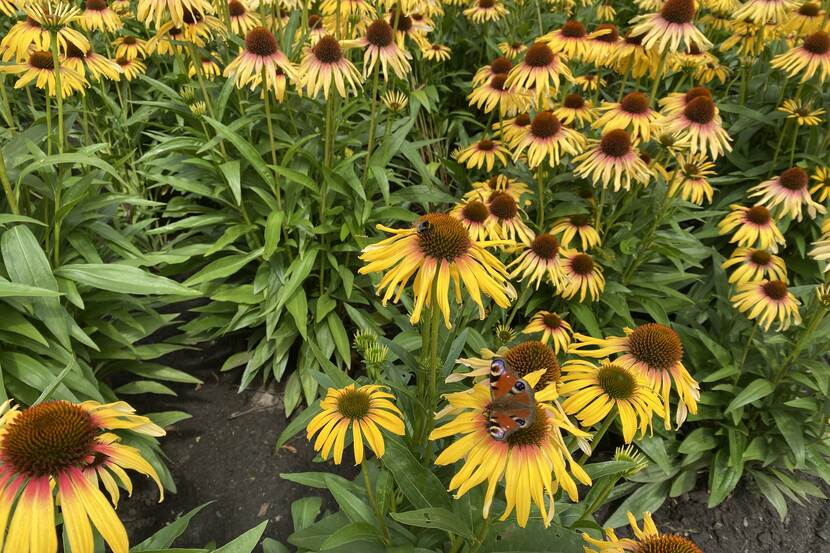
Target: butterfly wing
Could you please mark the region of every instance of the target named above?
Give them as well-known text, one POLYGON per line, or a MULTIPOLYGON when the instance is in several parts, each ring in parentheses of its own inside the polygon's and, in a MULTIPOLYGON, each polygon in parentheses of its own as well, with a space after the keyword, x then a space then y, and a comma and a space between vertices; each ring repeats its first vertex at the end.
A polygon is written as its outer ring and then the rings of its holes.
POLYGON ((488 431, 494 439, 503 440, 516 431, 534 423, 536 408, 533 388, 512 369, 504 359, 497 358, 491 363, 490 378, 491 402, 488 415, 488 431))

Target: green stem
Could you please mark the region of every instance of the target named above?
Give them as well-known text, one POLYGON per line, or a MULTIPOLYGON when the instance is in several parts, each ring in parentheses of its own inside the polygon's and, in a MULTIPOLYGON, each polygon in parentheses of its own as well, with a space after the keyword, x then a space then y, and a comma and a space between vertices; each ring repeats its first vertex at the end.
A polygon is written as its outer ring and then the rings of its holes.
POLYGON ((7 174, 3 152, 0 149, 0 183, 1 183, 10 208, 14 215, 19 215, 19 210, 17 198, 12 188, 7 174))
POLYGON ((58 152, 63 154, 65 141, 64 132, 63 105, 63 100, 61 76, 60 61, 58 47, 57 35, 56 31, 50 31, 51 35, 50 44, 54 68, 57 107, 58 111, 58 152))
POLYGON ((735 385, 737 385, 748 355, 753 340, 757 331, 758 325, 753 323, 753 327, 749 337, 746 342, 742 353, 740 362, 735 376, 733 380, 735 385))
POLYGON ((373 70, 373 77, 371 97, 371 111, 369 125, 367 151, 362 185, 365 188, 368 179, 371 157, 374 149, 376 137, 377 98, 379 75, 379 68, 377 63, 373 70))
MULTIPOLYGON (((591 447, 592 455, 597 446, 617 417, 617 413, 615 410, 613 414, 609 413, 606 417, 598 431, 594 435, 591 441, 591 447)), ((590 455, 584 452, 578 462, 581 466, 586 462, 590 455)))
POLYGON ((47 130, 47 155, 52 155, 52 132, 51 109, 51 98, 47 93, 45 97, 45 110, 47 130))
POLYGON ((383 535, 383 542, 388 546, 391 542, 390 535, 386 524, 385 517, 381 508, 378 504, 369 477, 369 476, 365 461, 360 468, 363 475, 365 489, 370 503, 373 509, 374 513, 383 535))
POLYGON ((18 128, 11 110, 8 96, 5 84, 5 75, 0 75, 0 99, 2 102, 2 114, 11 132, 14 133, 18 128))
POLYGON ((474 542, 470 544, 470 549, 469 553, 477 553, 483 544, 484 540, 487 536, 491 522, 491 518, 489 516, 485 518, 476 535, 474 542))
POLYGON ((543 228, 545 220, 545 181, 544 183, 545 170, 544 165, 540 165, 536 171, 537 195, 536 201, 537 205, 537 226, 540 233, 543 232, 543 228))
POLYGON ((657 95, 657 90, 664 70, 667 57, 667 53, 665 51, 661 53, 658 65, 657 70, 654 76, 654 80, 650 94, 649 98, 656 103, 657 95))
MULTIPOLYGON (((192 62, 196 71, 197 79, 204 100, 211 118, 216 119, 214 110, 211 98, 207 90, 206 83, 205 83, 201 61, 197 55, 196 46, 191 43, 189 49, 192 62)), ((224 145, 224 141, 220 139, 219 145, 223 158, 227 157, 226 151, 224 145)), ((267 97, 266 83, 263 72, 263 81, 261 85, 267 97)), ((185 75, 187 75, 186 68, 185 66, 185 75)))
POLYGON ((804 332, 802 333, 791 352, 776 370, 772 383, 774 390, 779 385, 786 373, 786 370, 791 362, 797 358, 809 338, 823 319, 827 312, 828 308, 822 304, 812 315, 804 332))
POLYGON ((275 197, 278 211, 282 211, 282 204, 279 180, 279 176, 276 171, 278 165, 277 160, 276 150, 271 113, 270 93, 266 85, 266 78, 265 69, 262 70, 262 83, 263 99, 265 107, 267 127, 269 138, 269 144, 274 172, 273 192, 275 197))

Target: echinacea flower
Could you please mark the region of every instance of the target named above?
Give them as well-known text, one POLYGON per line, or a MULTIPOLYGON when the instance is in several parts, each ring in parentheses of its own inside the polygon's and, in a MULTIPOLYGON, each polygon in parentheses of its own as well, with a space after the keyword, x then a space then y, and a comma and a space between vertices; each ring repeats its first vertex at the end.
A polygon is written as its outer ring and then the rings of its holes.
POLYGON ((312 47, 307 49, 301 61, 300 68, 302 86, 310 97, 315 97, 322 89, 324 98, 328 98, 329 92, 333 84, 341 97, 347 97, 346 84, 350 87, 353 94, 357 94, 357 90, 362 87, 360 74, 352 63, 343 54, 343 44, 330 34, 319 39, 312 47))
POLYGON ((465 148, 457 151, 455 155, 456 160, 461 164, 465 164, 468 169, 475 169, 485 167, 488 172, 492 171, 497 161, 502 165, 508 164, 508 150, 500 141, 487 138, 483 138, 478 141, 471 144, 465 148))
POLYGON ((574 19, 570 19, 563 24, 562 27, 543 36, 540 40, 546 43, 554 53, 563 53, 568 60, 585 61, 592 59, 592 44, 591 39, 595 37, 595 34, 589 34, 582 23, 574 19))
MULTIPOLYGON (((9 61, 13 59, 19 62, 25 60, 31 50, 41 50, 50 51, 50 32, 36 21, 28 17, 15 23, 10 28, 0 42, 0 53, 3 61, 9 61)), ((89 47, 88 40, 85 48, 75 46, 84 52, 89 47)))
POLYGON ((782 54, 775 56, 770 63, 771 66, 782 70, 791 78, 801 73, 801 82, 806 82, 817 74, 819 82, 825 81, 830 75, 830 34, 823 31, 818 31, 805 37, 801 46, 795 47, 782 54))
POLYGON ((747 207, 736 204, 730 205, 730 211, 719 224, 719 231, 722 236, 734 231, 730 242, 742 247, 759 247, 763 249, 768 249, 773 252, 777 252, 777 247, 785 243, 784 237, 776 225, 769 210, 762 205, 747 207))
POLYGON ((368 25, 363 36, 357 43, 366 49, 364 53, 364 76, 369 76, 379 61, 384 80, 388 80, 388 68, 390 67, 397 77, 403 79, 411 68, 408 60, 412 57, 396 43, 391 25, 383 19, 378 19, 368 25))
POLYGON ((822 116, 827 112, 821 107, 814 109, 808 104, 803 103, 801 99, 797 98, 795 99, 786 99, 783 103, 777 110, 786 114, 788 119, 794 120, 798 126, 817 126, 821 124, 822 120, 822 116))
POLYGON ((516 41, 512 42, 503 42, 499 43, 498 48, 501 53, 505 56, 509 58, 515 58, 517 57, 526 51, 527 47, 524 43, 516 41))
POLYGON ((473 0, 474 4, 469 8, 463 10, 463 14, 474 23, 481 23, 489 21, 498 21, 507 14, 507 10, 499 0, 473 0))
POLYGON ((104 404, 92 401, 77 404, 64 401, 49 401, 21 410, 6 401, 0 408, 0 506, 3 533, 9 520, 4 551, 41 553, 57 551, 58 541, 55 530, 55 510, 59 504, 66 540, 65 547, 75 553, 93 553, 94 545, 92 530, 93 525, 114 553, 127 553, 129 549, 127 533, 115 510, 120 497, 119 484, 131 492, 132 486, 125 469, 132 470, 153 478, 163 500, 163 489, 156 472, 136 448, 122 444, 113 430, 127 430, 148 436, 161 437, 165 431, 145 417, 134 414, 134 410, 124 402, 104 404), (109 501, 100 488, 101 483, 110 496, 109 501))
MULTIPOLYGON (((221 69, 212 56, 199 55, 199 65, 197 66, 191 61, 188 67, 188 77, 192 78, 201 73, 201 75, 209 80, 212 80, 222 74, 221 69)), ((217 53, 215 51, 212 55, 218 57, 217 53)))
POLYGON ((784 260, 765 249, 743 248, 738 247, 729 258, 721 264, 722 269, 726 269, 737 265, 728 280, 730 284, 740 284, 767 279, 787 282, 787 269, 784 260))
POLYGON ((616 15, 616 10, 611 3, 604 2, 597 5, 596 10, 596 15, 599 20, 608 21, 613 21, 616 15))
POLYGON ((825 17, 826 13, 818 3, 808 1, 801 4, 796 10, 792 12, 784 25, 784 29, 790 32, 794 32, 800 35, 813 33, 820 30, 825 17))
POLYGON ((490 80, 494 75, 507 75, 513 66, 512 62, 507 58, 503 56, 498 56, 492 60, 490 64, 484 66, 477 70, 472 79, 472 86, 475 87, 490 80))
POLYGON ((739 21, 748 20, 758 25, 762 25, 771 22, 781 22, 785 20, 788 13, 796 7, 797 3, 792 0, 748 0, 739 6, 732 14, 733 19, 739 21))
POLYGON ((408 97, 403 92, 391 90, 387 90, 381 97, 381 100, 388 110, 394 113, 402 111, 408 104, 408 97))
POLYGON ((619 73, 623 75, 629 74, 636 79, 642 78, 648 74, 656 72, 656 65, 659 65, 659 60, 654 52, 645 48, 642 43, 643 35, 636 35, 629 31, 623 38, 612 54, 614 57, 614 69, 619 73))
MULTIPOLYGON (((148 54, 155 53, 162 55, 169 55, 182 54, 187 50, 187 46, 183 44, 186 40, 183 29, 175 26, 172 22, 167 22, 161 25, 151 38, 147 40, 145 48, 148 54)), ((197 40, 192 43, 198 47, 204 46, 204 41, 197 40)))
MULTIPOLYGON (((27 2, 22 7, 27 18, 14 26, 23 25, 24 32, 13 34, 11 28, 8 35, 14 37, 9 46, 17 51, 18 59, 22 58, 22 53, 28 50, 29 46, 39 49, 50 51, 53 36, 57 43, 59 52, 65 51, 69 43, 73 44, 79 49, 85 52, 90 48, 90 43, 87 37, 71 26, 80 21, 80 11, 76 6, 59 1, 54 3, 27 2)), ((2 45, 6 46, 5 38, 2 45)))
POLYGON ((454 372, 447 377, 446 382, 451 383, 456 382, 469 378, 478 379, 489 376, 492 362, 496 358, 503 358, 521 379, 535 373, 539 375, 534 389, 540 391, 552 384, 558 384, 561 376, 561 369, 555 351, 547 344, 534 340, 527 340, 508 348, 503 346, 496 352, 486 349, 481 349, 481 357, 462 358, 457 359, 457 363, 473 370, 466 372, 454 372))
POLYGON ((810 187, 810 194, 815 196, 816 201, 824 203, 830 196, 830 167, 817 167, 811 178, 811 180, 816 182, 810 187))
POLYGON ((246 0, 229 0, 227 6, 232 33, 244 36, 253 29, 261 25, 259 16, 254 9, 253 10, 246 0))
POLYGON ((586 75, 575 76, 574 83, 586 92, 597 91, 600 87, 604 87, 606 85, 606 81, 601 76, 593 74, 584 74, 586 75))
POLYGON ((514 143, 514 157, 518 158, 526 149, 528 168, 533 169, 545 162, 551 167, 557 166, 563 154, 575 156, 581 152, 585 144, 585 139, 582 134, 562 124, 556 115, 551 111, 540 111, 535 116, 524 134, 516 137, 514 143))
POLYGON ((490 218, 488 222, 488 227, 493 235, 492 238, 499 240, 507 240, 511 242, 518 242, 529 245, 533 237, 533 233, 522 219, 522 213, 518 203, 514 196, 505 192, 494 192, 487 200, 487 205, 490 212, 490 218))
POLYGON ((495 74, 488 81, 475 88, 467 97, 471 105, 479 108, 486 114, 498 107, 500 116, 512 116, 528 107, 529 99, 525 93, 505 88, 505 83, 507 78, 507 74, 495 74))
POLYGON ((421 48, 421 53, 424 58, 430 61, 439 62, 443 62, 449 60, 451 57, 451 49, 445 45, 435 43, 431 43, 421 48))
POLYGON ((137 11, 137 19, 148 25, 154 24, 158 29, 167 18, 176 26, 181 28, 183 25, 185 12, 196 13, 213 13, 213 8, 207 0, 138 0, 137 11))
POLYGON ((629 131, 632 139, 647 141, 651 138, 651 126, 660 115, 650 107, 648 98, 645 94, 638 92, 632 92, 625 95, 619 103, 603 103, 599 109, 603 113, 592 124, 592 128, 600 128, 603 132, 614 129, 624 129, 629 131))
POLYGON ((567 398, 562 402, 562 409, 569 415, 575 415, 583 427, 589 428, 611 416, 618 416, 623 432, 623 441, 628 445, 635 437, 639 429, 639 437, 644 437, 647 430, 651 427, 654 414, 665 419, 664 409, 659 398, 641 375, 632 368, 613 363, 605 359, 598 365, 585 360, 573 359, 562 365, 562 382, 559 386, 559 393, 567 398))
POLYGON ((630 189, 632 180, 644 184, 648 182, 650 172, 641 158, 628 132, 622 129, 615 129, 604 133, 599 140, 591 140, 591 146, 586 151, 574 159, 576 167, 573 173, 587 179, 599 186, 606 188, 612 183, 615 191, 630 189))
MULTIPOLYGON (((830 260, 830 219, 826 219, 822 225, 821 230, 821 238, 813 243, 813 248, 808 252, 810 257, 819 262, 827 261, 830 260)), ((823 272, 827 272, 830 271, 830 262, 824 266, 823 272)), ((830 285, 824 285, 825 287, 830 285)))
POLYGON ((704 200, 711 203, 713 198, 714 190, 708 180, 714 173, 715 164, 708 160, 705 154, 689 154, 677 160, 678 165, 672 173, 669 183, 669 195, 674 196, 679 190, 681 199, 703 206, 704 200))
POLYGON ((814 219, 817 213, 826 213, 826 208, 812 200, 809 190, 809 178, 806 172, 798 166, 786 170, 776 177, 750 188, 748 192, 749 197, 759 197, 756 204, 765 206, 778 217, 790 216, 798 221, 802 221, 802 205, 806 208, 809 218, 814 219))
POLYGON ((689 148, 691 153, 704 153, 708 152, 712 159, 731 151, 731 138, 723 128, 718 109, 710 97, 703 95, 692 98, 681 111, 666 116, 662 129, 666 132, 678 134, 689 138, 689 148))
POLYGON ((518 202, 524 194, 529 192, 528 186, 524 183, 508 176, 499 174, 483 181, 479 181, 472 183, 472 189, 465 194, 465 198, 491 198, 494 193, 501 192, 509 194, 518 202))
POLYGON ((384 387, 379 385, 366 385, 358 387, 352 384, 340 389, 328 388, 325 398, 320 400, 321 411, 307 425, 307 438, 310 442, 313 436, 317 435, 313 445, 315 451, 319 451, 325 461, 331 452, 335 465, 341 463, 345 446, 346 436, 351 427, 355 465, 362 464, 364 457, 364 439, 378 458, 384 456, 385 446, 381 428, 397 435, 404 435, 405 429, 401 411, 391 402, 396 397, 384 391, 384 387))
POLYGON ((614 64, 614 55, 619 45, 622 41, 617 26, 612 23, 603 23, 596 26, 590 35, 587 55, 591 58, 583 60, 592 63, 598 67, 605 67, 614 64))
POLYGON ((457 204, 450 214, 459 219, 467 230, 472 240, 477 241, 486 241, 491 235, 490 228, 491 222, 490 211, 486 203, 480 199, 473 198, 457 204))
POLYGON ((628 538, 618 538, 614 530, 610 528, 606 529, 606 540, 598 539, 592 537, 586 533, 583 533, 583 538, 589 545, 584 547, 585 553, 625 553, 629 552, 650 553, 704 553, 694 542, 687 538, 676 534, 659 534, 650 512, 643 513, 643 528, 641 529, 632 513, 628 511, 627 515, 631 528, 636 539, 628 538))
POLYGON ((107 0, 86 0, 84 9, 80 15, 79 22, 82 28, 86 30, 99 30, 105 32, 115 32, 123 26, 120 16, 113 10, 109 6, 107 0))
POLYGON ((121 57, 115 60, 120 67, 120 70, 126 80, 131 81, 137 78, 146 71, 146 64, 138 59, 129 59, 121 57))
POLYGON ((112 43, 115 48, 115 58, 123 58, 130 60, 147 57, 146 42, 132 35, 128 35, 119 37, 112 43))
POLYGON ((529 334, 542 333, 540 340, 543 344, 547 344, 549 340, 552 342, 554 351, 557 354, 561 351, 566 353, 571 342, 571 336, 573 332, 571 325, 556 313, 542 310, 535 313, 527 325, 522 331, 523 334, 529 334))
POLYGON ((536 290, 546 276, 554 287, 559 287, 564 279, 561 259, 559 255, 559 242, 553 234, 541 233, 531 241, 517 258, 508 265, 508 269, 514 268, 509 276, 513 278, 520 277, 520 280, 529 279, 529 285, 535 285, 536 290))
POLYGON ((592 123, 597 118, 597 112, 593 107, 591 101, 586 99, 581 95, 577 93, 570 93, 565 96, 561 105, 552 111, 559 119, 562 124, 567 125, 574 125, 575 123, 581 126, 592 123))
POLYGON ((527 49, 523 61, 511 69, 505 85, 511 87, 515 86, 520 89, 533 90, 540 96, 544 96, 551 92, 555 93, 560 85, 560 76, 572 82, 573 77, 569 69, 559 55, 554 53, 548 45, 542 42, 536 42, 527 49))
POLYGON ((682 363, 683 347, 678 334, 667 326, 657 323, 641 324, 634 329, 624 328, 625 336, 614 336, 606 338, 595 338, 580 334, 574 335, 575 342, 571 345, 569 352, 583 357, 603 358, 618 354, 613 363, 625 368, 633 368, 643 376, 653 389, 663 400, 666 430, 670 429, 670 405, 669 400, 673 382, 679 397, 675 420, 678 427, 685 421, 688 413, 697 414, 697 403, 700 398, 699 384, 694 380, 682 363))
POLYGON ((711 43, 694 24, 697 8, 694 0, 665 0, 659 12, 638 16, 630 20, 633 26, 631 32, 636 35, 643 35, 642 44, 648 50, 655 50, 659 52, 677 52, 681 47, 686 48, 693 42, 703 49, 711 47, 711 43))
POLYGON ((768 331, 773 322, 778 321, 778 331, 786 330, 791 324, 801 324, 799 309, 800 303, 789 290, 787 284, 780 280, 760 280, 737 285, 736 294, 730 298, 734 307, 747 316, 751 320, 757 319, 764 331, 768 331))
POLYGON ((601 240, 598 232, 592 225, 591 218, 585 214, 576 214, 556 220, 551 230, 552 234, 561 234, 560 242, 563 247, 568 247, 573 239, 577 237, 580 239, 582 251, 586 251, 600 244, 601 240))
POLYGON ((683 112, 690 102, 699 97, 703 97, 712 98, 711 91, 707 88, 703 86, 696 86, 691 88, 686 92, 671 92, 661 99, 658 102, 664 115, 668 117, 683 112))
POLYGON ((502 243, 473 241, 461 222, 450 215, 438 213, 430 213, 420 217, 413 227, 402 229, 393 229, 379 225, 378 228, 394 235, 377 243, 365 247, 359 258, 368 263, 359 269, 360 274, 385 272, 377 287, 378 294, 383 293, 383 304, 395 295, 395 303, 399 300, 409 281, 414 275, 413 293, 415 301, 410 319, 412 324, 418 324, 425 305, 430 306, 434 300, 440 309, 447 327, 451 329, 449 297, 451 281, 455 286, 456 302, 462 302, 461 283, 465 287, 468 295, 479 308, 479 316, 484 319, 485 311, 480 294, 488 295, 501 308, 507 307, 515 293, 507 281, 507 271, 503 264, 484 248, 502 243))
POLYGON ((596 301, 603 292, 605 285, 605 279, 600 265, 596 263, 591 255, 573 250, 560 249, 563 256, 562 267, 565 278, 562 285, 557 292, 566 300, 574 298, 579 294, 579 302, 584 302, 587 295, 591 301, 596 301))
POLYGON ((284 92, 284 81, 286 75, 296 81, 298 76, 295 68, 284 53, 279 50, 279 46, 275 36, 267 29, 263 27, 255 27, 246 34, 244 46, 235 59, 230 62, 224 69, 224 75, 232 77, 238 88, 243 88, 249 85, 252 91, 262 83, 263 76, 265 80, 265 89, 274 91, 279 99, 284 92))
POLYGON ((121 69, 119 65, 114 61, 102 55, 98 54, 91 48, 85 53, 73 45, 69 44, 66 51, 65 58, 61 61, 62 68, 64 67, 75 72, 81 77, 85 78, 87 70, 92 79, 96 80, 102 77, 115 81, 120 80, 121 69))
POLYGON ((554 515, 554 495, 560 486, 574 502, 579 498, 575 479, 585 485, 590 485, 591 478, 573 458, 563 438, 563 431, 583 440, 589 435, 574 426, 555 403, 557 395, 555 386, 539 387, 540 371, 523 376, 527 383, 535 388, 535 410, 531 423, 501 440, 497 439, 488 431, 491 401, 490 384, 482 381, 470 390, 445 395, 452 412, 459 412, 453 420, 433 430, 430 436, 431 441, 461 434, 436 457, 436 465, 443 466, 463 461, 463 465, 451 480, 449 488, 459 498, 486 480, 487 484, 482 511, 483 518, 488 518, 497 486, 503 479, 506 507, 499 520, 506 520, 515 509, 517 523, 521 528, 527 525, 533 503, 539 509, 544 526, 549 526, 554 515))
POLYGON ((531 121, 529 114, 525 112, 519 114, 513 118, 504 120, 493 124, 493 130, 499 132, 502 140, 506 143, 513 144, 528 131, 531 121))
POLYGON ((40 50, 31 51, 26 60, 19 63, 4 66, 0 66, 0 73, 8 73, 20 75, 14 86, 17 90, 33 82, 37 88, 45 90, 49 96, 56 97, 56 74, 60 73, 61 91, 62 98, 70 97, 74 92, 83 93, 85 81, 84 77, 65 65, 55 69, 53 56, 50 51, 40 50))

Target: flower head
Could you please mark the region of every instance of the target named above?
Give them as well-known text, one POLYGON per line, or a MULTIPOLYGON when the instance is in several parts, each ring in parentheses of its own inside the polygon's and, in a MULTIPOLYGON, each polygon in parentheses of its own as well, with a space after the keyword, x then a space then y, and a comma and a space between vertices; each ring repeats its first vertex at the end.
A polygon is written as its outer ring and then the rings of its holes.
POLYGON ((545 95, 552 90, 554 93, 559 87, 561 77, 573 82, 573 76, 559 55, 554 53, 548 45, 543 42, 536 42, 526 50, 523 61, 510 70, 506 83, 507 87, 514 87, 527 90, 535 90, 536 94, 545 95))
POLYGON ((744 248, 737 248, 729 258, 720 265, 724 270, 730 267, 737 266, 729 277, 729 282, 733 284, 741 284, 765 279, 787 281, 787 269, 783 259, 764 249, 744 248))
POLYGON ((325 98, 327 98, 333 83, 340 97, 347 97, 346 85, 350 86, 353 94, 357 94, 357 89, 361 87, 361 76, 353 64, 343 54, 343 47, 351 45, 342 43, 330 34, 322 37, 311 47, 307 49, 300 65, 300 71, 302 76, 301 83, 309 96, 314 97, 322 90, 325 98))
POLYGON ((37 88, 44 89, 49 96, 56 97, 57 89, 57 83, 56 74, 60 74, 62 98, 66 98, 77 92, 83 93, 85 84, 84 77, 65 64, 56 69, 52 52, 44 50, 32 50, 23 62, 0 67, 0 73, 20 74, 19 78, 14 85, 16 89, 26 86, 33 82, 37 88))
POLYGON ((554 351, 557 355, 560 351, 566 352, 570 344, 573 331, 571 325, 558 314, 543 310, 541 310, 534 314, 528 324, 522 331, 523 334, 529 334, 542 333, 540 340, 543 344, 547 344, 550 339, 552 342, 554 351))
POLYGON ((576 93, 569 93, 563 100, 561 105, 552 112, 566 125, 574 125, 575 123, 579 126, 593 122, 597 116, 597 112, 593 107, 591 101, 576 93))
POLYGON ((821 83, 830 76, 830 33, 823 31, 818 31, 805 37, 802 44, 774 57, 771 62, 771 66, 781 69, 791 78, 801 73, 801 82, 805 82, 818 74, 818 79, 821 83))
POLYGON ((633 142, 629 133, 623 129, 613 129, 604 133, 599 140, 593 140, 589 149, 573 160, 577 165, 574 174, 588 179, 597 185, 607 188, 612 182, 615 192, 621 189, 630 190, 632 180, 644 184, 648 182, 650 173, 633 142))
POLYGON ((540 111, 533 118, 525 133, 515 138, 514 143, 514 156, 518 158, 526 149, 528 167, 532 169, 546 161, 551 168, 558 165, 563 154, 575 156, 581 152, 585 144, 585 139, 582 134, 564 125, 552 111, 540 111))
POLYGON ((680 535, 668 534, 660 534, 657 529, 649 512, 643 514, 644 525, 641 530, 634 516, 629 511, 628 518, 635 538, 618 538, 613 529, 606 529, 606 540, 592 538, 587 533, 583 534, 583 538, 589 545, 584 548, 586 553, 625 553, 629 551, 640 553, 703 553, 701 549, 690 540, 680 535))
POLYGON ((730 142, 731 138, 723 128, 719 111, 710 96, 702 95, 695 97, 689 101, 682 110, 668 115, 662 127, 665 132, 681 135, 688 138, 691 153, 708 153, 714 159, 723 154, 732 150, 730 142))
POLYGON ((465 164, 468 169, 475 169, 484 167, 489 172, 493 170, 497 161, 502 165, 506 165, 508 161, 508 153, 507 149, 500 141, 487 138, 482 138, 463 149, 459 150, 454 154, 459 163, 465 164))
POLYGON ((586 251, 600 244, 601 240, 598 232, 592 225, 591 218, 586 214, 576 214, 556 220, 551 230, 552 234, 561 234, 560 241, 563 247, 568 247, 573 239, 577 237, 580 239, 582 251, 586 251))
POLYGON ((358 40, 359 45, 365 48, 364 59, 364 76, 368 76, 374 69, 379 61, 384 79, 388 81, 388 68, 390 67, 399 78, 404 78, 411 68, 408 60, 412 57, 396 43, 392 26, 385 19, 377 19, 368 25, 362 38, 358 40))
POLYGON ((712 202, 714 190, 708 180, 714 173, 715 164, 708 160, 705 154, 690 154, 678 159, 678 165, 672 173, 669 183, 669 194, 673 196, 679 191, 682 199, 698 205, 703 205, 704 201, 712 202))
POLYGON ((821 107, 813 109, 809 103, 804 103, 800 98, 788 99, 776 110, 786 113, 787 119, 794 120, 798 126, 817 126, 821 124, 822 120, 822 116, 827 112, 821 107))
POLYGON ((601 266, 597 263, 591 255, 573 250, 561 249, 564 258, 562 268, 565 278, 559 292, 562 297, 567 300, 579 296, 579 302, 583 302, 588 295, 592 302, 599 298, 605 288, 605 280, 601 266))
POLYGON ((790 216, 799 221, 802 219, 802 206, 806 207, 809 218, 814 219, 817 213, 825 213, 826 207, 813 201, 808 190, 809 178, 806 172, 798 166, 786 170, 776 177, 749 189, 749 197, 761 197, 756 204, 765 206, 779 217, 790 216))
POLYGON ((273 33, 264 27, 255 27, 246 34, 244 46, 235 59, 230 62, 225 68, 224 75, 234 78, 237 87, 242 88, 248 86, 253 90, 265 80, 265 88, 274 92, 278 100, 282 100, 285 90, 285 82, 287 77, 297 82, 299 77, 296 69, 284 53, 280 51, 278 43, 273 33))
POLYGON ((724 235, 735 231, 730 241, 744 247, 753 247, 757 245, 761 248, 776 252, 778 245, 783 245, 785 241, 783 235, 776 225, 769 210, 762 205, 747 207, 736 204, 731 204, 730 211, 719 224, 720 235, 724 235))
POLYGON ((799 309, 800 303, 789 290, 787 284, 780 280, 760 280, 737 285, 736 294, 730 298, 734 307, 744 314, 751 320, 758 319, 759 323, 766 332, 774 322, 778 320, 778 331, 785 330, 792 324, 801 324, 799 309))
POLYGON ((560 286, 564 278, 559 251, 559 242, 553 234, 541 233, 534 238, 514 261, 509 264, 507 268, 513 268, 511 279, 521 275, 520 280, 529 279, 531 285, 535 284, 537 290, 546 275, 555 288, 560 286))

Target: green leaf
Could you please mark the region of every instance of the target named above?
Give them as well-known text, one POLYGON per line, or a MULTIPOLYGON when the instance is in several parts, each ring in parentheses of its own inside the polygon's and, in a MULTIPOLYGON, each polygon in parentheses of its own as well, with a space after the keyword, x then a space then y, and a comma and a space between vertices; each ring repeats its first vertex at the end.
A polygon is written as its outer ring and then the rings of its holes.
POLYGON ((219 168, 230 188, 237 205, 241 205, 242 199, 240 169, 240 164, 239 160, 231 160, 219 165, 219 168))
POLYGON ((415 508, 441 507, 447 509, 451 508, 451 500, 444 486, 431 470, 424 467, 412 454, 403 441, 396 437, 389 437, 386 441, 386 453, 381 459, 383 464, 393 475, 396 483, 404 495, 415 508))
POLYGON ((266 222, 265 233, 265 243, 263 256, 266 260, 270 258, 276 250, 279 244, 282 230, 282 226, 285 214, 281 211, 276 211, 269 214, 266 222))
POLYGON ((305 497, 294 501, 291 505, 291 511, 294 530, 301 530, 313 524, 320 512, 322 501, 320 497, 312 496, 314 497, 305 497))
POLYGON ((773 386, 768 380, 760 378, 755 380, 748 385, 731 401, 726 410, 727 413, 751 403, 768 395, 773 392, 773 386))
POLYGON ((742 474, 743 465, 736 467, 729 466, 729 451, 725 448, 720 448, 713 458, 709 470, 709 481, 710 493, 708 501, 708 507, 712 508, 723 502, 726 498, 734 489, 739 481, 742 474))
POLYGON ((214 551, 214 553, 251 553, 258 543, 267 525, 267 521, 264 521, 256 527, 246 532, 222 547, 214 551))
POLYGON ((364 522, 354 522, 340 528, 330 535, 321 545, 320 551, 325 551, 356 542, 361 542, 365 541, 374 542, 378 542, 380 537, 377 529, 374 525, 364 522))
POLYGON ((447 533, 461 536, 467 539, 476 539, 471 529, 465 525, 463 520, 449 510, 441 508, 423 508, 416 510, 398 513, 389 513, 394 520, 406 525, 427 528, 434 528, 446 531, 447 533))
POLYGON ((803 422, 797 419, 791 414, 776 410, 771 412, 777 426, 790 448, 796 460, 796 469, 801 467, 805 464, 806 453, 805 442, 803 432, 803 422))
POLYGON ((123 187, 128 189, 130 186, 110 164, 98 157, 77 152, 73 153, 56 154, 39 159, 25 166, 18 176, 18 183, 21 183, 24 178, 31 173, 50 166, 62 164, 73 164, 88 165, 99 169, 105 172, 120 183, 123 187))
POLYGON ((212 502, 208 502, 201 505, 183 515, 157 532, 153 535, 131 549, 133 553, 162 549, 171 547, 176 538, 182 535, 187 528, 192 518, 194 517, 207 506, 212 502))
MULTIPOLYGON (((231 143, 250 164, 268 186, 272 189, 274 185, 273 174, 265 162, 256 149, 247 141, 232 130, 220 122, 215 120, 208 116, 204 116, 204 120, 208 122, 217 132, 221 137, 231 143)), ((202 153, 201 149, 198 153, 202 153)))
POLYGON ((568 306, 570 310, 581 323, 592 337, 602 337, 602 332, 598 322, 590 308, 582 304, 574 303, 568 306))
POLYGON ((678 448, 678 452, 682 454, 692 454, 710 450, 716 448, 721 441, 714 435, 714 430, 710 428, 697 428, 690 433, 683 441, 678 448))
POLYGON ((60 297, 60 292, 52 290, 15 282, 11 282, 4 280, 0 276, 0 297, 60 297))
POLYGON ((194 286, 202 283, 227 277, 233 275, 253 260, 261 256, 263 252, 263 248, 259 248, 245 255, 241 254, 230 255, 223 257, 210 263, 198 272, 185 281, 184 286, 194 286))
POLYGON ((339 480, 327 474, 324 479, 329 490, 340 508, 352 522, 373 522, 374 518, 370 506, 361 498, 356 495, 339 480))
POLYGON ((627 523, 627 512, 631 512, 638 516, 645 511, 654 512, 662 505, 666 498, 669 490, 669 486, 668 481, 662 481, 642 485, 632 494, 623 501, 605 523, 604 526, 613 528, 617 528, 627 523))
POLYGON ((308 424, 321 410, 319 403, 310 404, 306 409, 294 416, 294 417, 283 430, 278 437, 275 446, 275 450, 279 449, 299 432, 305 428, 308 424))
POLYGON ((155 275, 135 267, 119 264, 73 264, 62 266, 56 270, 54 274, 81 284, 100 289, 124 294, 143 295, 170 295, 192 297, 202 295, 199 291, 191 289, 165 277, 155 275))
POLYGON ((769 501, 776 510, 782 522, 786 516, 788 508, 786 499, 773 480, 765 474, 759 471, 754 471, 752 475, 756 484, 764 497, 769 501))
POLYGON ((265 538, 262 543, 263 553, 290 553, 289 549, 281 543, 271 538, 265 538))

